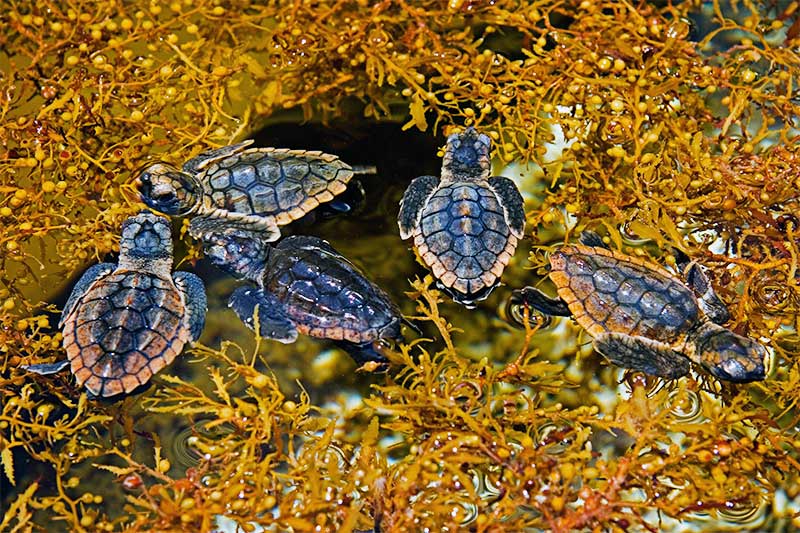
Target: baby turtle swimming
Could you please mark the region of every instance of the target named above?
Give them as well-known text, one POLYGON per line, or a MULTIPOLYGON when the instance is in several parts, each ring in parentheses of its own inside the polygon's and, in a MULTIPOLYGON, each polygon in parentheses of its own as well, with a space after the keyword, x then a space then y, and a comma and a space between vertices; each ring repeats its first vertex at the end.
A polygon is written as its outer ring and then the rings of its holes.
POLYGON ((734 382, 748 382, 765 379, 766 348, 753 340, 736 334, 720 325, 729 319, 728 310, 715 293, 703 271, 694 262, 685 266, 686 284, 661 267, 607 248, 597 234, 587 233, 581 237, 582 244, 562 246, 550 254, 550 278, 556 285, 559 299, 550 298, 531 286, 513 292, 511 304, 524 304, 550 315, 571 316, 594 338, 594 348, 616 365, 667 378, 678 378, 688 373, 690 360, 702 366, 717 378, 734 382))
POLYGON ((515 252, 518 241, 523 235, 525 220, 522 197, 513 181, 504 177, 490 177, 491 165, 489 155, 492 142, 488 136, 479 133, 473 128, 467 128, 464 132, 450 135, 447 140, 440 179, 433 176, 422 176, 413 180, 401 200, 398 221, 401 239, 412 238, 418 254, 437 278, 439 287, 449 293, 454 300, 470 308, 474 306, 474 302, 485 299, 498 283, 505 267, 515 252))
POLYGON ((186 162, 180 170, 166 163, 156 163, 146 168, 137 180, 142 201, 150 207, 166 215, 191 217, 189 232, 195 237, 221 224, 232 223, 241 228, 260 233, 263 240, 274 241, 280 237, 279 227, 302 217, 321 203, 328 202, 347 188, 347 184, 355 173, 375 173, 374 167, 355 169, 340 160, 337 156, 316 151, 297 150, 265 147, 248 148, 254 141, 248 140, 241 143, 205 152, 186 162))
POLYGON ((203 282, 190 272, 172 272, 172 240, 169 220, 144 211, 123 222, 118 265, 103 262, 88 269, 75 286, 65 306, 59 325, 63 334, 63 343, 68 359, 59 363, 31 365, 26 369, 41 374, 51 374, 70 366, 79 386, 85 386, 91 397, 107 398, 129 393, 148 383, 152 376, 174 360, 187 342, 196 340, 203 330, 206 310, 206 296, 203 282))
POLYGON ((254 282, 258 287, 244 286, 236 289, 230 298, 229 305, 249 328, 255 329, 254 316, 258 307, 259 335, 285 343, 294 343, 299 333, 336 341, 359 363, 369 361, 386 362, 386 358, 380 354, 375 342, 385 339, 400 339, 400 310, 381 289, 370 281, 351 263, 324 240, 308 236, 289 236, 274 247, 270 247, 247 230, 225 228, 203 236, 205 254, 214 264, 237 277, 254 282))

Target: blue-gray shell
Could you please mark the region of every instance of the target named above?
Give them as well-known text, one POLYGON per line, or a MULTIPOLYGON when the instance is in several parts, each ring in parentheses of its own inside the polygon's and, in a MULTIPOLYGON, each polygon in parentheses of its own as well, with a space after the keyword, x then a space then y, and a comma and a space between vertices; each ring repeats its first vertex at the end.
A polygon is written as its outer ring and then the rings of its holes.
POLYGON ((444 286, 466 295, 473 295, 495 286, 514 253, 518 240, 509 227, 505 219, 503 207, 494 191, 483 182, 458 182, 450 185, 440 186, 428 199, 422 211, 419 225, 414 235, 414 243, 422 259, 444 286))

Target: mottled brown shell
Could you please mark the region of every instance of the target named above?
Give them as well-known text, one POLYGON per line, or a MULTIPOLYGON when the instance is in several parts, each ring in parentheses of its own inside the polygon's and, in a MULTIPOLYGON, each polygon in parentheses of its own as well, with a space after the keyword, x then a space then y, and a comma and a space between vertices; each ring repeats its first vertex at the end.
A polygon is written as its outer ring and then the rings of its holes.
POLYGON ((277 225, 284 225, 305 215, 320 204, 331 200, 346 189, 347 184, 354 174, 353 169, 336 156, 317 151, 297 150, 265 147, 248 149, 215 162, 202 169, 202 175, 198 178, 204 189, 203 193, 208 203, 215 208, 235 213, 274 217, 277 225))
POLYGON ((100 278, 93 283, 65 319, 63 325, 63 341, 72 371, 79 385, 83 385, 97 397, 110 397, 130 392, 147 383, 154 374, 173 361, 190 339, 190 331, 186 322, 186 308, 182 295, 171 279, 165 279, 151 273, 126 270, 118 270, 100 278))
POLYGON ((567 245, 550 254, 551 271, 550 276, 556 286, 560 298, 565 301, 576 320, 593 337, 606 332, 613 332, 653 339, 667 344, 677 349, 682 347, 688 331, 702 316, 695 294, 673 275, 661 267, 605 248, 576 245, 567 245))

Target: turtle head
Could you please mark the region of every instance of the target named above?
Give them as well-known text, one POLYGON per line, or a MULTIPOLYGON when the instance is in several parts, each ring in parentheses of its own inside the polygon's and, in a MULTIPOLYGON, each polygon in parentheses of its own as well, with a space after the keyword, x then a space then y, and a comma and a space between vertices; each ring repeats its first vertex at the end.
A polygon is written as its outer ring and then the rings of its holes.
POLYGON ((763 345, 749 338, 738 335, 722 327, 711 332, 698 342, 698 354, 703 365, 710 373, 719 379, 734 382, 749 382, 763 380, 765 376, 765 367, 764 362, 767 355, 767 350, 763 345))
POLYGON ((143 202, 149 207, 159 212, 173 216, 183 216, 191 212, 200 201, 201 189, 196 179, 190 174, 183 172, 171 165, 164 163, 156 163, 145 168, 137 180, 137 185, 143 202))
POLYGON ((442 173, 442 180, 463 181, 472 181, 489 178, 491 169, 490 153, 491 145, 491 140, 487 135, 478 133, 474 128, 470 127, 460 133, 453 134, 448 137, 443 160, 442 173))
POLYGON ((172 258, 172 241, 170 221, 164 217, 156 215, 148 211, 143 211, 125 220, 122 226, 122 234, 120 242, 120 254, 122 258, 159 259, 172 258))
POLYGON ((209 258, 214 265, 226 272, 236 277, 255 281, 259 281, 263 273, 270 249, 266 242, 255 233, 246 230, 235 228, 223 228, 210 231, 202 235, 205 256, 209 258))

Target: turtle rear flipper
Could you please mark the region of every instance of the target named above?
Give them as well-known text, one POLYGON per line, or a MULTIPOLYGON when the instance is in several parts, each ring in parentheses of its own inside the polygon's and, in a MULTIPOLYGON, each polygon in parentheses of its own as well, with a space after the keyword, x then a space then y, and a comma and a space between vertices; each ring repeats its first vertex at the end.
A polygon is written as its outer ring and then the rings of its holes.
POLYGON ((414 179, 406 190, 400 203, 400 208, 398 216, 398 223, 400 230, 400 235, 403 240, 410 238, 419 224, 421 217, 423 208, 426 204, 428 199, 439 183, 439 179, 435 176, 425 175, 414 179))
POLYGON ((204 285, 201 279, 196 275, 189 272, 181 271, 173 273, 173 278, 178 288, 183 294, 186 306, 187 319, 190 332, 191 341, 194 342, 199 338, 204 328, 207 309, 207 299, 204 285))
POLYGON ((206 151, 201 153, 197 156, 187 161, 182 167, 184 172, 195 174, 207 167, 214 162, 225 158, 240 152, 253 144, 254 140, 246 140, 242 142, 232 145, 206 151))
POLYGON ((58 325, 60 329, 63 325, 65 320, 73 310, 77 304, 94 282, 114 271, 117 265, 109 263, 100 263, 89 268, 80 278, 74 287, 65 305, 60 319, 58 325))
POLYGON ((258 314, 258 332, 261 337, 273 339, 286 344, 294 342, 297 338, 298 332, 294 324, 286 313, 285 306, 271 294, 262 290, 249 286, 244 286, 235 290, 229 299, 229 305, 250 329, 256 330, 254 318, 258 314))
POLYGON ((335 199, 323 205, 330 209, 332 212, 341 213, 348 213, 352 211, 352 206, 344 201, 335 199))
POLYGON ((513 180, 500 176, 495 176, 488 180, 490 188, 494 191, 498 198, 503 209, 505 219, 510 229, 512 234, 518 238, 522 238, 524 233, 525 219, 524 202, 522 196, 513 180))
POLYGON ((689 361, 685 356, 673 350, 668 346, 648 338, 617 333, 603 333, 596 337, 594 343, 595 349, 607 358, 615 365, 643 372, 650 375, 671 379, 676 379, 687 374, 690 368, 689 361))
POLYGON ((491 285, 485 285, 474 291, 469 291, 463 292, 457 289, 449 287, 438 280, 436 284, 437 288, 441 290, 449 296, 456 302, 468 309, 472 309, 476 308, 478 302, 487 299, 489 296, 499 284, 499 278, 491 285))
POLYGON ((41 375, 51 375, 62 371, 69 367, 70 363, 69 360, 64 360, 52 363, 46 363, 30 365, 22 365, 19 367, 27 371, 41 375))
POLYGON ((372 175, 377 174, 377 167, 373 165, 352 165, 351 169, 354 174, 363 175, 372 175))

